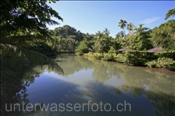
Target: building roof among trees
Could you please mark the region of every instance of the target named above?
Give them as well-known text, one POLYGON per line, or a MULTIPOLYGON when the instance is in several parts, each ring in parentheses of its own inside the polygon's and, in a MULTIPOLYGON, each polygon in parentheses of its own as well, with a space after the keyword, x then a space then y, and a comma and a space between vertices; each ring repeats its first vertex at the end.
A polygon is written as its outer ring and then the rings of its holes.
POLYGON ((132 51, 132 49, 128 48, 123 48, 118 50, 117 51, 117 52, 130 51, 132 51))
POLYGON ((147 52, 152 53, 159 52, 163 52, 165 50, 161 47, 157 47, 147 50, 147 52))

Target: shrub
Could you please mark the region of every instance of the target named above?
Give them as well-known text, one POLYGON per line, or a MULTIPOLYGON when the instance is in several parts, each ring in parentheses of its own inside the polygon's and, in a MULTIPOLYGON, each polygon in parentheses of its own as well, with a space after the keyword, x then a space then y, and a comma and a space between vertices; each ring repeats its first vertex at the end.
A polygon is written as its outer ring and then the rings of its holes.
POLYGON ((79 45, 78 47, 77 45, 77 48, 75 50, 76 53, 82 55, 84 53, 88 53, 89 52, 87 44, 83 41, 81 41, 79 45))
POLYGON ((79 56, 82 56, 83 54, 83 52, 79 51, 81 52, 76 52, 75 54, 79 56))
POLYGON ((112 56, 114 57, 114 61, 119 62, 124 62, 124 58, 123 54, 119 54, 112 56))
POLYGON ((104 55, 103 60, 108 61, 114 61, 114 59, 113 54, 105 53, 104 52, 103 57, 104 55))
POLYGON ((95 59, 100 60, 103 58, 103 54, 101 53, 94 53, 93 55, 95 59))
POLYGON ((175 61, 174 60, 170 58, 162 57, 163 58, 158 58, 158 60, 156 61, 151 61, 146 63, 147 66, 150 67, 164 68, 171 70, 175 70, 175 61))
POLYGON ((146 63, 147 66, 153 68, 155 68, 157 64, 157 61, 153 60, 155 61, 150 61, 146 63))
POLYGON ((109 49, 108 53, 112 54, 116 53, 116 51, 113 46, 110 46, 110 51, 109 49))
POLYGON ((88 52, 89 57, 90 56, 93 56, 95 54, 92 52, 88 52))
POLYGON ((162 68, 166 68, 171 70, 175 70, 175 61, 174 60, 170 58, 162 57, 163 58, 158 58, 157 63, 158 61, 157 67, 162 68))
POLYGON ((171 50, 173 51, 160 52, 161 53, 155 53, 155 55, 157 58, 161 58, 166 57, 167 58, 171 58, 175 60, 175 50, 171 50))
POLYGON ((147 53, 145 52, 133 51, 129 51, 131 52, 125 52, 124 57, 125 57, 124 60, 125 65, 126 64, 133 65, 137 65, 141 66, 145 65, 146 61, 147 61, 145 57, 146 57, 147 53))

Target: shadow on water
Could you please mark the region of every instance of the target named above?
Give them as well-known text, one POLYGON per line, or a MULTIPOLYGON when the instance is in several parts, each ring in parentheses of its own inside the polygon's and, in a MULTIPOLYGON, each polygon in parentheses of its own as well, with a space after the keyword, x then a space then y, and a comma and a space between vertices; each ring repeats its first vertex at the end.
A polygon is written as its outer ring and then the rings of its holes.
MULTIPOLYGON (((96 116, 100 115, 105 116, 117 116, 115 115, 123 116, 130 115, 135 116, 139 116, 141 115, 146 116, 150 115, 161 116, 172 116, 174 115, 175 103, 175 97, 171 95, 169 95, 162 93, 155 93, 151 91, 146 91, 142 88, 137 88, 126 86, 122 86, 118 88, 113 88, 115 87, 105 85, 101 83, 90 83, 85 86, 81 87, 81 88, 77 86, 70 86, 71 84, 69 86, 67 89, 67 92, 60 90, 56 90, 52 91, 56 97, 51 99, 50 103, 51 102, 59 104, 60 103, 65 103, 63 104, 69 103, 73 104, 80 103, 78 104, 88 103, 89 100, 91 100, 91 104, 96 103, 100 103, 102 100, 103 104, 110 103, 112 108, 116 110, 115 111, 111 111, 105 112, 104 110, 102 111, 95 111, 95 112, 91 110, 87 111, 88 107, 86 106, 84 111, 77 111, 79 112, 74 111, 70 112, 66 111, 65 112, 49 111, 45 112, 41 111, 27 113, 24 115, 31 116, 35 115, 38 116, 55 116, 59 115, 70 116, 87 116, 91 115, 96 116), (126 106, 126 111, 122 111, 122 112, 119 111, 115 109, 116 105, 120 103, 124 104, 125 102, 131 105, 131 111, 129 111, 129 106, 126 106), (56 92, 59 92, 59 97, 58 95, 56 92)), ((44 101, 44 103, 49 103, 46 101, 44 101)), ((50 97, 46 96, 44 97, 48 98, 50 97)), ((67 83, 63 82, 65 84, 69 84, 67 83)))
POLYGON ((1 54, 1 114, 4 115, 9 115, 11 116, 19 113, 21 112, 7 112, 5 109, 5 104, 13 104, 17 103, 21 104, 22 101, 24 105, 25 104, 30 103, 29 99, 27 99, 28 94, 26 93, 27 89, 27 87, 29 87, 31 83, 34 83, 36 77, 40 77, 40 74, 45 70, 51 70, 59 73, 63 73, 63 71, 61 67, 52 60, 41 54, 30 50, 25 50, 25 49, 21 51, 21 50, 16 49, 16 51, 15 51, 12 49, 7 48, 3 48, 3 53, 1 54), (33 67, 35 67, 37 66, 41 69, 40 71, 38 70, 33 69, 33 67), (45 68, 47 67, 47 69, 43 69, 45 68))
MULTIPOLYGON (((2 98, 2 106, 6 103, 20 103, 25 102, 25 104, 30 103, 34 104, 35 103, 73 103, 71 104, 80 103, 87 103, 89 99, 93 103, 98 103, 101 101, 104 103, 110 103, 112 106, 112 108, 116 108, 116 104, 126 102, 131 104, 132 110, 123 112, 116 111, 104 112, 97 111, 97 112, 88 111, 82 112, 63 112, 39 111, 27 113, 15 112, 3 112, 4 115, 39 116, 65 116, 80 115, 82 116, 91 115, 95 116, 100 115, 109 115, 107 116, 119 115, 123 116, 130 115, 136 116, 142 115, 171 116, 175 115, 175 95, 174 91, 175 85, 175 81, 174 74, 168 73, 164 73, 141 68, 137 67, 130 67, 116 63, 99 61, 88 60, 84 58, 72 55, 63 55, 62 57, 58 57, 54 60, 58 60, 59 65, 64 70, 64 74, 53 68, 49 68, 47 64, 40 66, 35 65, 34 68, 27 68, 21 67, 21 71, 17 73, 15 71, 10 73, 10 71, 4 73, 4 78, 2 79, 3 87, 1 96, 2 98)), ((17 66, 18 63, 12 65, 17 66)), ((4 106, 1 110, 4 111, 4 106)))

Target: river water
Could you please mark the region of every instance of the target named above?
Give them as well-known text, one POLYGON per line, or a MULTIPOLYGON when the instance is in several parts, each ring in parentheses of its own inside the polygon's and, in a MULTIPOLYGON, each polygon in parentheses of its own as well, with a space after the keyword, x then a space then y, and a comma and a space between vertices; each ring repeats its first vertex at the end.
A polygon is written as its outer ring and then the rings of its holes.
POLYGON ((91 59, 87 59, 82 57, 71 55, 61 55, 56 58, 56 60, 59 65, 63 70, 63 72, 56 70, 51 68, 46 65, 42 66, 37 66, 33 69, 35 73, 32 74, 33 78, 25 79, 25 83, 30 80, 30 84, 27 85, 25 91, 26 95, 25 100, 33 107, 38 103, 39 103, 35 111, 20 114, 23 116, 87 116, 91 115, 96 116, 131 116, 139 116, 143 115, 148 116, 171 116, 175 115, 175 73, 167 72, 163 72, 155 70, 151 70, 146 68, 138 67, 126 66, 122 64, 111 62, 99 61, 91 59), (48 108, 41 111, 44 105, 48 108))

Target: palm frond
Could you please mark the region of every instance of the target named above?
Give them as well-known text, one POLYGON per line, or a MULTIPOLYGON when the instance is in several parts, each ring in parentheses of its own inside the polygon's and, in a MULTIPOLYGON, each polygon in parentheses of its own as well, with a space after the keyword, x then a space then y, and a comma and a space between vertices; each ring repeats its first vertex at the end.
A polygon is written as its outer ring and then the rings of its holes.
POLYGON ((169 10, 165 17, 165 21, 166 20, 170 17, 172 16, 173 18, 175 15, 175 8, 170 10, 169 10))
MULTIPOLYGON (((31 66, 40 65, 42 67, 44 65, 48 64, 48 68, 49 70, 53 70, 58 72, 60 73, 64 73, 62 68, 52 59, 48 57, 43 54, 40 53, 33 50, 27 49, 22 47, 18 47, 13 45, 7 44, 1 44, 0 43, 1 49, 2 47, 4 52, 6 51, 8 52, 7 48, 8 49, 12 49, 14 52, 19 54, 25 58, 30 62, 31 66)), ((3 58, 2 54, 1 56, 1 60, 3 58)), ((2 53, 4 54, 6 53, 2 53)))
POLYGON ((48 62, 48 68, 51 70, 55 70, 59 72, 60 73, 64 73, 62 68, 52 59, 51 59, 48 57, 38 52, 24 48, 19 48, 21 51, 25 56, 25 57, 29 59, 32 64, 36 64, 42 66, 43 64, 47 64, 48 62))

